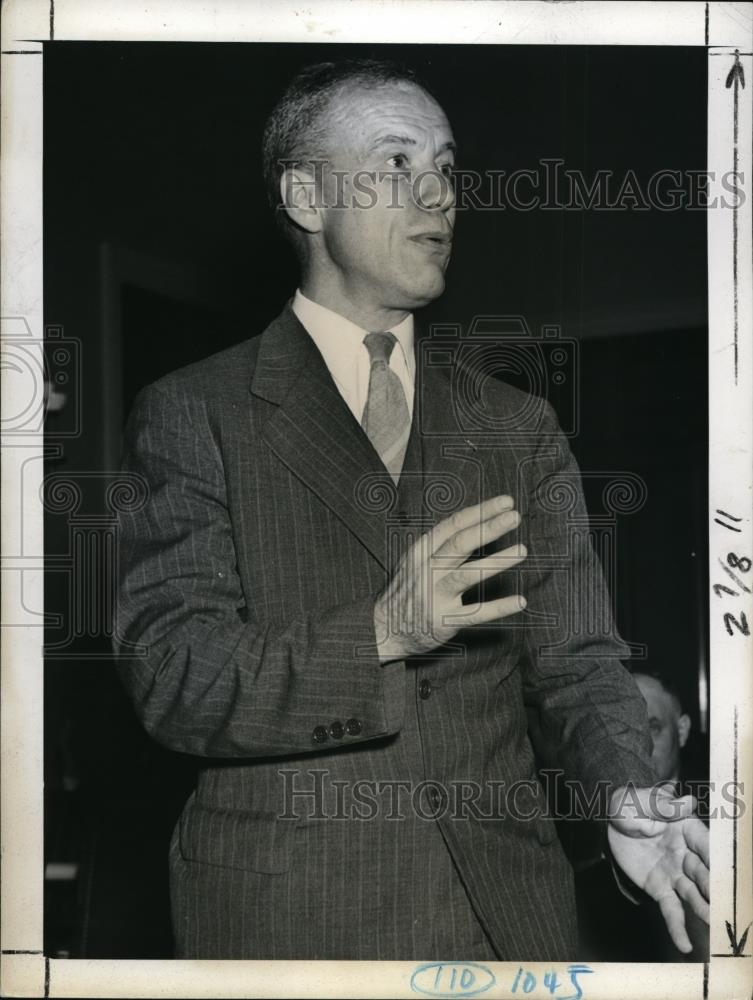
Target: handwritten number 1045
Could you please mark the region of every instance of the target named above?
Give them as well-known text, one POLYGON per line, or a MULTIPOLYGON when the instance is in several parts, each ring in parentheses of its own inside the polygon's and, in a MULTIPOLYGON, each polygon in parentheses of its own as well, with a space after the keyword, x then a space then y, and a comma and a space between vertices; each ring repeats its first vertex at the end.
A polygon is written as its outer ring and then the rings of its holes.
MULTIPOLYGON (((571 965, 566 968, 570 978, 570 984, 576 992, 567 995, 558 994, 559 1000, 580 1000, 583 996, 583 991, 578 981, 578 975, 586 974, 594 972, 588 965, 571 965)), ((510 989, 513 994, 519 991, 523 994, 531 994, 537 985, 537 978, 533 972, 519 967, 510 989)), ((543 986, 552 996, 564 984, 559 981, 556 970, 552 969, 544 973, 543 980, 543 986)))

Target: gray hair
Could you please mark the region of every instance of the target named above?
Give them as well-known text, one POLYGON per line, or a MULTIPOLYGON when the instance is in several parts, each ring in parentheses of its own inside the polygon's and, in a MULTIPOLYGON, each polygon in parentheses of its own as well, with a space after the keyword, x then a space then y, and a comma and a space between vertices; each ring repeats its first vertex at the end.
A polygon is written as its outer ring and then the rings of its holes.
POLYGON ((268 117, 263 133, 262 148, 264 178, 269 204, 276 212, 279 221, 285 223, 288 230, 296 228, 283 208, 279 182, 286 167, 327 157, 328 116, 333 100, 349 85, 373 88, 391 83, 404 82, 416 85, 432 96, 428 86, 410 69, 392 61, 368 59, 343 59, 336 62, 323 62, 304 67, 293 79, 268 117))

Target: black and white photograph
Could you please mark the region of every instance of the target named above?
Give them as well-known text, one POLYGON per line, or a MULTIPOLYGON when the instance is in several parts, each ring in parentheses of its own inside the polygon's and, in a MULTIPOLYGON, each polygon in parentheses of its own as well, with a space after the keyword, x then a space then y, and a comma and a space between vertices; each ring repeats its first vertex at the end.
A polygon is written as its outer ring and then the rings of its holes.
POLYGON ((176 996, 610 996, 630 981, 642 996, 746 996, 750 987, 750 857, 751 559, 751 4, 360 3, 200 5, 152 5, 143 23, 117 3, 110 14, 58 0, 27 23, 18 6, 3 36, 5 153, 3 303, 3 828, 3 995, 20 996, 176 996), (24 119, 22 93, 38 94, 34 115, 24 119))

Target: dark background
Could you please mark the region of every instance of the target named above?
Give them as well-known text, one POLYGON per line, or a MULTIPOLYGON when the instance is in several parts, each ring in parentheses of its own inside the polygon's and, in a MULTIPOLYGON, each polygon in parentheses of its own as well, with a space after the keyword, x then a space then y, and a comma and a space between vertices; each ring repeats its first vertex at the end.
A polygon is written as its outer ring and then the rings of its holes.
MULTIPOLYGON (((706 54, 703 48, 273 45, 54 42, 44 47, 45 321, 80 343, 79 364, 69 371, 66 407, 47 418, 49 441, 63 446, 47 463, 47 475, 77 482, 84 500, 78 510, 46 515, 46 552, 59 562, 47 575, 46 608, 62 617, 46 632, 46 851, 45 954, 75 957, 150 958, 170 956, 166 852, 169 834, 192 782, 193 761, 158 748, 140 731, 107 657, 111 516, 103 499, 108 476, 118 468, 121 427, 136 390, 166 372, 261 332, 296 288, 294 257, 276 232, 261 185, 259 143, 264 120, 289 77, 304 63, 356 53, 400 58, 424 75, 453 123, 463 168, 510 171, 556 157, 591 178, 597 169, 633 170, 643 183, 658 169, 706 169, 706 54), (80 433, 63 437, 80 402, 80 433), (76 622, 70 607, 88 601, 89 617, 76 622)), ((669 673, 681 691, 703 757, 703 691, 707 653, 706 567, 707 371, 706 223, 703 211, 509 211, 460 213, 446 293, 421 318, 469 327, 476 315, 522 314, 533 332, 554 323, 579 344, 579 434, 570 442, 584 472, 630 472, 644 478, 649 495, 643 509, 618 519, 615 600, 618 627, 626 640, 648 646, 648 667, 669 673)), ((601 484, 586 478, 588 506, 599 506, 601 484)))

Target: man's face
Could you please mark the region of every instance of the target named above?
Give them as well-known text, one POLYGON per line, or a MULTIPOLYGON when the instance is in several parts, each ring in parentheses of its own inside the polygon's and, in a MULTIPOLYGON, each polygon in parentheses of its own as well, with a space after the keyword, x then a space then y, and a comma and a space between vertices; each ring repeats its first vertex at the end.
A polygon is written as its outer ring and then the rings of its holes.
POLYGON ((443 292, 455 217, 453 189, 449 179, 454 160, 454 140, 446 117, 436 102, 417 86, 401 82, 368 89, 354 88, 333 99, 328 126, 329 161, 323 174, 325 207, 318 249, 321 264, 348 298, 383 309, 412 309, 425 305, 443 292))
POLYGON ((659 780, 677 780, 680 772, 680 752, 687 740, 690 727, 690 721, 687 715, 681 714, 676 699, 664 689, 659 681, 648 676, 637 674, 635 679, 646 702, 653 745, 652 762, 659 780))

